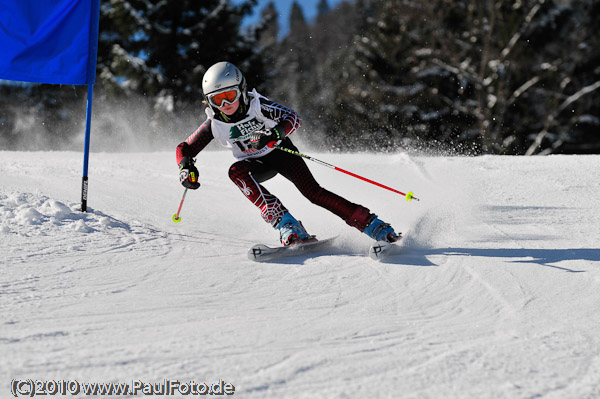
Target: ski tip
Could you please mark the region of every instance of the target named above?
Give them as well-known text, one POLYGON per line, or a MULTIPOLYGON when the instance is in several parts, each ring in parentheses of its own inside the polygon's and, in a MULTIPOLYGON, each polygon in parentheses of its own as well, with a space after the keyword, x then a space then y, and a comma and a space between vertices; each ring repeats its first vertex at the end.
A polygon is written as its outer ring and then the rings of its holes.
POLYGON ((271 249, 265 245, 261 244, 256 244, 248 250, 247 255, 247 256, 249 260, 255 261, 259 260, 261 256, 265 252, 267 252, 271 249))
POLYGON ((382 259, 385 253, 389 248, 392 244, 386 241, 375 241, 377 242, 373 243, 369 249, 369 254, 370 258, 374 260, 378 260, 382 259))
POLYGON ((404 234, 400 233, 398 240, 393 242, 383 241, 377 241, 373 243, 369 249, 369 257, 374 260, 382 261, 389 257, 390 255, 397 254, 400 248, 404 245, 399 242, 406 238, 404 234))
POLYGON ((248 250, 247 255, 249 260, 257 262, 263 262, 276 260, 280 258, 300 254, 305 254, 313 251, 318 248, 322 248, 339 236, 335 236, 319 240, 313 237, 309 240, 305 240, 288 246, 278 246, 272 247, 262 244, 257 244, 253 246, 248 250))

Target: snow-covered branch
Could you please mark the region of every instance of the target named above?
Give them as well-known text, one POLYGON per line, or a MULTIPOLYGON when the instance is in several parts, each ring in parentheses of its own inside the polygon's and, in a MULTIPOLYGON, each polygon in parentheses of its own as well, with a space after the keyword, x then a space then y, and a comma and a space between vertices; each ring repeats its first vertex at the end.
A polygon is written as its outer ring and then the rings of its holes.
POLYGON ((501 52, 501 61, 505 60, 521 37, 524 31, 530 26, 532 22, 534 17, 541 7, 545 0, 541 0, 536 4, 534 5, 528 14, 525 18, 523 25, 522 24, 521 29, 512 36, 507 45, 501 52))
POLYGON ((534 141, 527 150, 525 155, 533 155, 536 151, 544 139, 549 133, 550 126, 551 126, 558 115, 569 106, 578 100, 582 97, 600 88, 600 80, 592 84, 584 87, 572 95, 567 98, 553 113, 549 114, 547 118, 543 129, 537 135, 534 141))
POLYGON ((517 99, 519 97, 526 91, 540 81, 541 78, 538 76, 534 76, 534 77, 530 79, 513 92, 507 103, 510 104, 514 103, 517 99))

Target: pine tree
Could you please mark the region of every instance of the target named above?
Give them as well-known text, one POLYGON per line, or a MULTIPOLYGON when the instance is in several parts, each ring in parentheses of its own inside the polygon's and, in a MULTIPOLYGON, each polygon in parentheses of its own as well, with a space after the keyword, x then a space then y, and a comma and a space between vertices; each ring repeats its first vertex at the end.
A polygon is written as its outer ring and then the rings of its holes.
POLYGON ((292 3, 289 21, 290 30, 289 35, 292 38, 296 40, 302 40, 308 38, 309 34, 309 27, 304 15, 303 11, 299 4, 295 1, 292 3))
POLYGON ((167 2, 160 0, 113 0, 102 8, 102 35, 99 62, 106 75, 116 84, 122 84, 122 80, 126 79, 127 87, 153 97, 165 91, 177 101, 195 101, 199 99, 202 73, 213 63, 224 60, 229 60, 245 70, 261 69, 260 58, 254 52, 255 41, 240 34, 241 19, 249 13, 256 0, 247 1, 238 6, 232 6, 229 1, 205 0, 200 3, 190 0, 167 2))
POLYGON ((277 44, 279 34, 278 13, 273 2, 270 2, 261 12, 261 20, 256 28, 259 39, 258 40, 261 51, 264 56, 268 55, 277 44))
MULTIPOLYGON (((99 93, 100 105, 96 108, 105 115, 121 111, 135 102, 137 115, 142 115, 148 126, 128 127, 133 130, 142 128, 146 134, 145 141, 162 138, 166 132, 190 131, 196 123, 202 106, 202 77, 207 69, 218 61, 231 61, 243 71, 250 86, 261 84, 264 79, 263 60, 260 54, 257 34, 253 32, 241 32, 240 27, 243 18, 251 12, 257 0, 249 0, 234 6, 229 0, 204 0, 200 2, 189 0, 170 2, 159 0, 109 0, 101 5, 101 30, 98 61, 99 93), (116 104, 109 108, 108 104, 116 100, 116 104)), ((115 126, 113 121, 106 119, 103 128, 109 132, 125 129, 115 126)))
POLYGON ((324 17, 329 13, 331 9, 327 1, 328 0, 320 0, 320 1, 317 7, 317 19, 318 21, 324 17))
POLYGON ((306 84, 308 74, 311 69, 313 53, 313 47, 310 35, 310 29, 301 8, 295 0, 291 7, 289 22, 289 32, 283 39, 278 47, 278 56, 276 59, 274 68, 278 77, 276 86, 272 88, 269 94, 273 99, 297 110, 302 109, 304 104, 303 86, 306 84))
POLYGON ((342 144, 345 148, 386 149, 395 148, 408 139, 415 141, 428 141, 428 124, 438 123, 440 104, 430 103, 429 89, 412 74, 412 68, 419 68, 417 60, 411 53, 420 49, 427 51, 423 46, 422 38, 428 28, 423 18, 428 13, 427 4, 414 2, 403 4, 397 1, 374 2, 369 0, 361 0, 356 3, 357 14, 364 17, 357 22, 353 44, 344 74, 340 81, 334 117, 342 144))

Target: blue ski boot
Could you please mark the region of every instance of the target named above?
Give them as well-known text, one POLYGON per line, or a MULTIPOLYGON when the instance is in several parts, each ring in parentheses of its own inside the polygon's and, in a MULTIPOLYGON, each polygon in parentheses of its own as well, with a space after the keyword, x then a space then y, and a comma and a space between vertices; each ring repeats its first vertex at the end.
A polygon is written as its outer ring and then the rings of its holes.
POLYGON ((372 214, 372 219, 363 232, 375 240, 378 241, 394 242, 401 238, 401 236, 395 233, 393 229, 390 224, 388 224, 377 218, 377 215, 372 214))
POLYGON ((279 222, 276 227, 279 229, 281 243, 285 246, 292 245, 296 243, 305 241, 309 240, 314 237, 308 234, 300 222, 293 217, 289 212, 286 212, 281 218, 279 222))

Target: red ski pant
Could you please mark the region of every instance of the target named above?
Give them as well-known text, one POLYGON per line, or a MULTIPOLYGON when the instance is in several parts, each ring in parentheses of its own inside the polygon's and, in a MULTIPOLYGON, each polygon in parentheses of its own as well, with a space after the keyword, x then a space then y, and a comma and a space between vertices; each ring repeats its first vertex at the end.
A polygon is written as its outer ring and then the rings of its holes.
MULTIPOLYGON (((315 179, 304 161, 301 157, 279 150, 275 150, 259 158, 247 159, 236 162, 229 168, 229 177, 238 187, 245 196, 258 207, 264 220, 276 227, 279 219, 287 210, 278 198, 269 192, 261 183, 279 174, 291 181, 304 196, 313 203, 330 211, 341 218, 348 224, 362 231, 370 221, 371 215, 369 210, 361 205, 355 204, 321 187, 315 179)), ((297 152, 297 148, 287 138, 282 145, 297 152)))

